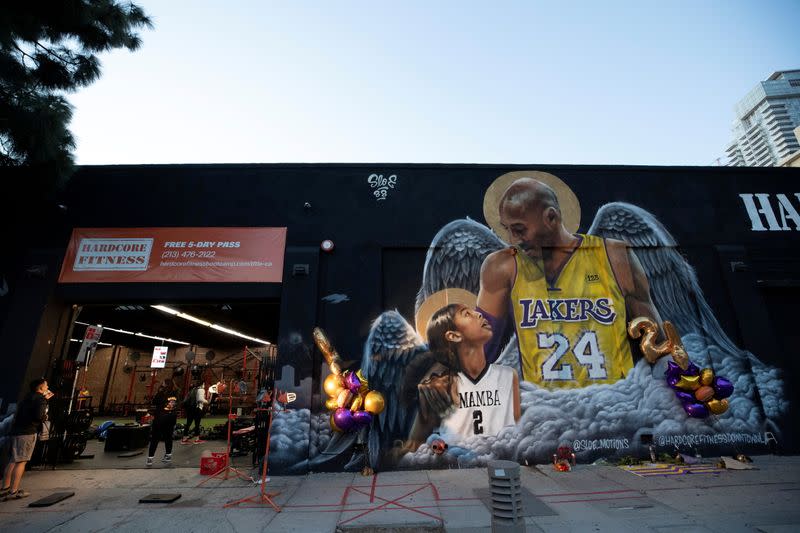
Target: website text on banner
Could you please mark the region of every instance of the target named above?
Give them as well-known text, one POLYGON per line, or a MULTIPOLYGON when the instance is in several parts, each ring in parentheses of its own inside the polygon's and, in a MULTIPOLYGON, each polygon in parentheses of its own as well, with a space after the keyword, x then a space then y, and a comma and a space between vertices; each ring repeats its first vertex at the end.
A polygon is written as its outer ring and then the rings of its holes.
POLYGON ((74 228, 59 278, 59 283, 148 282, 281 282, 286 240, 286 228, 225 228, 215 227, 203 228, 74 228))

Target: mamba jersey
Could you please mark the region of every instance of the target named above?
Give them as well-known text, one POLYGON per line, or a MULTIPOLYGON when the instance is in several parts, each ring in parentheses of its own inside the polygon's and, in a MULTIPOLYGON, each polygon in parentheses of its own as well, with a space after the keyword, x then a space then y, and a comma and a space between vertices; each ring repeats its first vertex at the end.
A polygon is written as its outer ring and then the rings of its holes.
POLYGON ((573 388, 591 385, 612 383, 624 377, 633 365, 626 329, 625 301, 612 269, 603 238, 589 235, 577 235, 582 240, 548 288, 541 260, 535 261, 522 252, 515 254, 517 272, 511 292, 513 311, 520 352, 523 379, 547 388, 573 388))
POLYGON ((488 364, 484 370, 483 374, 474 381, 462 372, 457 373, 458 403, 454 412, 441 421, 440 430, 443 435, 457 435, 464 438, 476 435, 496 435, 503 427, 515 424, 513 389, 514 370, 508 366, 493 364, 488 364))

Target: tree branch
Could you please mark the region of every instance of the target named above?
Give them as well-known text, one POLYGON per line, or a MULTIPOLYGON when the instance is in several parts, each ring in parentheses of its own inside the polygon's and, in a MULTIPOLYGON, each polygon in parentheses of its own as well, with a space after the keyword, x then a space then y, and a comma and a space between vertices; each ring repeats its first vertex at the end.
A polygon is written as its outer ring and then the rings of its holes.
POLYGON ((31 56, 28 54, 18 46, 16 42, 13 42, 13 47, 19 51, 19 52, 22 56, 22 62, 23 66, 27 69, 28 68, 26 64, 25 63, 25 59, 26 57, 30 59, 35 62, 36 62, 35 57, 31 56))
POLYGON ((53 51, 46 47, 38 41, 34 41, 35 46, 44 50, 50 55, 54 57, 63 63, 74 65, 78 65, 80 63, 76 60, 69 60, 62 57, 57 53, 53 51))

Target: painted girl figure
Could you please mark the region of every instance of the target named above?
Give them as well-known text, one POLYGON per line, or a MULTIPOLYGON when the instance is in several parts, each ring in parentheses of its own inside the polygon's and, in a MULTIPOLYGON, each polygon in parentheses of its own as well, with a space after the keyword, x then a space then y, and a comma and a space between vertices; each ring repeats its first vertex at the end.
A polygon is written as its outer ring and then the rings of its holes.
MULTIPOLYGON (((428 344, 434 361, 417 387, 419 402, 418 414, 413 425, 405 449, 413 451, 435 431, 445 440, 454 439, 462 440, 474 436, 495 436, 503 427, 514 425, 520 418, 520 403, 519 380, 516 370, 505 365, 487 364, 482 347, 493 337, 491 325, 478 311, 462 304, 450 304, 435 312, 428 323, 427 332, 428 344)), ((411 371, 409 377, 416 373, 411 371)))

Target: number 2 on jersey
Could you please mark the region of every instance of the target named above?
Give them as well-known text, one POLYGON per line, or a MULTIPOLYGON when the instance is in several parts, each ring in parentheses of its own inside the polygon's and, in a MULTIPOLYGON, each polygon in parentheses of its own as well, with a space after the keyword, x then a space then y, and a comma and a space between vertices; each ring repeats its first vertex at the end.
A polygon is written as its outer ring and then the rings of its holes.
MULTIPOLYGON (((560 359, 569 352, 571 347, 569 339, 565 335, 558 333, 548 333, 542 332, 537 335, 539 349, 553 349, 552 354, 542 363, 542 375, 544 380, 562 381, 575 379, 572 365, 565 363, 559 364, 560 359)), ((605 357, 599 348, 596 331, 585 331, 571 350, 577 361, 582 365, 588 367, 588 375, 590 379, 607 379, 607 372, 605 366, 605 357)))
POLYGON ((483 433, 482 420, 483 422, 482 411, 478 410, 474 410, 472 416, 473 414, 473 423, 474 435, 478 435, 483 433))

